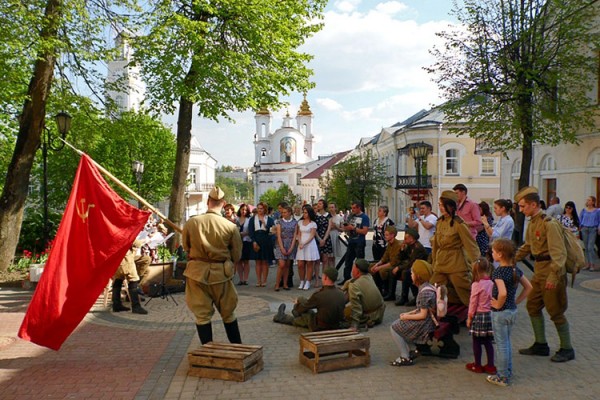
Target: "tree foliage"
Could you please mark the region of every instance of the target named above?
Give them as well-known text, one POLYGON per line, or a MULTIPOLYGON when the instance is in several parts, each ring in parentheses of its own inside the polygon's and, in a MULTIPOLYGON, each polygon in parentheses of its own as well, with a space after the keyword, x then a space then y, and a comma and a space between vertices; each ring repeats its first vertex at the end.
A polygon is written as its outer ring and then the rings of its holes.
POLYGON ((326 179, 320 181, 320 185, 323 192, 327 194, 327 200, 336 203, 340 209, 349 209, 352 201, 360 201, 366 207, 373 203, 378 201, 381 195, 381 191, 389 187, 389 179, 387 175, 385 166, 372 154, 371 149, 348 157, 344 160, 336 164, 332 167, 330 176, 326 179))
POLYGON ((300 195, 295 195, 291 189, 287 184, 283 184, 277 189, 269 189, 264 193, 260 196, 260 201, 265 203, 269 206, 275 209, 279 203, 284 202, 288 203, 291 206, 298 203, 300 199, 300 195))
POLYGON ((520 187, 528 185, 532 156, 532 143, 556 145, 562 142, 576 143, 578 134, 592 127, 595 108, 590 96, 598 68, 597 50, 600 46, 600 38, 597 27, 598 17, 598 0, 573 1, 551 0, 513 0, 491 1, 464 0, 461 7, 455 5, 454 12, 461 24, 454 29, 437 34, 446 40, 444 47, 431 50, 438 61, 427 70, 436 75, 435 80, 448 101, 441 106, 450 122, 451 132, 483 139, 490 148, 502 150, 522 149, 520 187))

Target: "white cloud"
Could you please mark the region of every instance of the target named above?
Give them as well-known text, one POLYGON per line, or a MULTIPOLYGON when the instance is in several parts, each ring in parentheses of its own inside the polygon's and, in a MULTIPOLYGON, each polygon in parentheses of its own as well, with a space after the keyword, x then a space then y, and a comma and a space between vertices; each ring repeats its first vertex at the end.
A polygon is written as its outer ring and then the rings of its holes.
POLYGON ((404 11, 408 9, 407 5, 401 2, 395 1, 388 1, 390 2, 381 3, 376 5, 375 10, 379 12, 390 14, 395 14, 401 11, 404 11))
POLYGON ((340 0, 342 1, 337 1, 334 3, 334 7, 340 11, 346 13, 350 13, 354 11, 360 2, 360 0, 340 0))
POLYGON ((317 98, 316 100, 317 104, 321 105, 324 109, 331 111, 339 111, 343 109, 342 105, 335 100, 330 98, 317 98))

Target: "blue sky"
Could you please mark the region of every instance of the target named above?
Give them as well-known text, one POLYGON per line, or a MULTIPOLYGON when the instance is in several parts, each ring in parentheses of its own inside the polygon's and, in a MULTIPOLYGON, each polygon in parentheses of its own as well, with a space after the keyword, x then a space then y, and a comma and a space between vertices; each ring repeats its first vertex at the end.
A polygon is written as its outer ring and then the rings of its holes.
MULTIPOLYGON (((360 138, 375 135, 384 127, 405 119, 416 112, 441 102, 435 85, 422 67, 430 65, 434 62, 428 51, 436 43, 440 43, 435 33, 447 28, 454 19, 449 15, 453 0, 413 0, 395 1, 359 0, 331 0, 326 10, 324 29, 308 40, 303 49, 315 57, 310 65, 314 72, 313 80, 317 87, 308 93, 307 99, 314 114, 313 131, 317 139, 314 150, 315 155, 329 154, 355 147, 360 138)), ((195 117, 193 124, 193 133, 208 152, 222 165, 249 167, 254 163, 253 139, 254 129, 254 112, 232 113, 235 124, 224 121, 217 123, 195 117)), ((302 100, 301 93, 288 97, 290 115, 295 116, 302 100)), ((285 109, 272 111, 274 129, 281 126, 285 109)), ((164 118, 168 124, 175 125, 175 116, 164 118)))

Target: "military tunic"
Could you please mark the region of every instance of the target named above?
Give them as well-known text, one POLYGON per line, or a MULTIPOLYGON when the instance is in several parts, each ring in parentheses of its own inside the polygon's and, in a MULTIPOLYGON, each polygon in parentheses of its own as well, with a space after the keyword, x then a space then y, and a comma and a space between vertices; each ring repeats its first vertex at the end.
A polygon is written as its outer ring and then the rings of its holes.
POLYGON ((471 276, 470 264, 480 256, 480 251, 468 227, 460 217, 455 216, 452 227, 450 218, 445 216, 438 219, 435 233, 432 239, 432 258, 433 274, 430 280, 431 283, 443 284, 448 286, 448 303, 461 303, 468 307, 470 298, 471 276))
POLYGON ((183 229, 182 240, 184 249, 188 255, 188 261, 184 276, 186 276, 186 301, 189 308, 194 314, 198 325, 203 325, 209 323, 214 313, 213 304, 220 313, 224 323, 234 322, 236 318, 234 312, 237 305, 237 294, 232 281, 234 273, 234 263, 241 258, 242 242, 238 227, 217 213, 208 210, 206 214, 195 216, 188 220, 183 229))
MULTIPOLYGON (((387 246, 384 253, 379 262, 381 266, 387 263, 391 264, 387 267, 381 268, 376 272, 381 276, 382 280, 386 281, 391 270, 400 264, 401 260, 402 242, 396 239, 394 239, 393 243, 387 246)), ((370 270, 375 264, 370 265, 370 270)))
POLYGON ((346 318, 351 321, 351 326, 356 328, 367 325, 372 326, 382 322, 385 310, 385 304, 382 296, 379 290, 373 280, 373 278, 369 273, 348 281, 347 287, 348 299, 350 303, 345 309, 346 318))
POLYGON ((334 286, 325 286, 316 292, 308 299, 300 297, 294 307, 294 315, 297 315, 293 322, 295 326, 307 327, 314 331, 323 330, 340 329, 340 324, 344 319, 344 308, 346 301, 344 294, 340 289, 334 286), (317 308, 316 316, 312 309, 317 308))
POLYGON ((534 265, 534 274, 531 281, 532 289, 528 296, 527 303, 528 314, 533 317, 541 316, 544 306, 555 324, 560 325, 567 322, 564 314, 567 308, 567 295, 566 291, 567 281, 565 264, 566 260, 566 250, 561 230, 564 229, 557 223, 550 223, 545 221, 546 216, 542 211, 530 218, 525 237, 525 242, 516 253, 516 260, 520 261, 530 254, 537 258, 534 265), (545 286, 547 282, 554 284, 556 288, 548 290, 545 286))
POLYGON ((118 268, 113 276, 113 280, 123 280, 125 279, 130 282, 138 282, 140 279, 136 268, 135 259, 135 254, 133 249, 129 249, 124 258, 121 262, 118 268))

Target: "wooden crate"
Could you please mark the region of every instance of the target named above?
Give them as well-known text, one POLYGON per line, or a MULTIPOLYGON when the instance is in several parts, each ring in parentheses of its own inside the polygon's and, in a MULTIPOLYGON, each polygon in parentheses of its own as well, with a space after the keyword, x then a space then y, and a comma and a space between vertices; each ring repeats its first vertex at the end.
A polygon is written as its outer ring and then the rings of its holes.
POLYGON ((300 349, 299 356, 300 362, 308 367, 315 373, 344 369, 361 366, 368 366, 370 362, 369 345, 370 347, 370 339, 362 334, 349 329, 336 330, 306 333, 300 335, 300 349))
POLYGON ((210 342, 188 353, 189 367, 188 375, 206 378, 243 382, 259 372, 263 369, 262 350, 262 346, 210 342))

